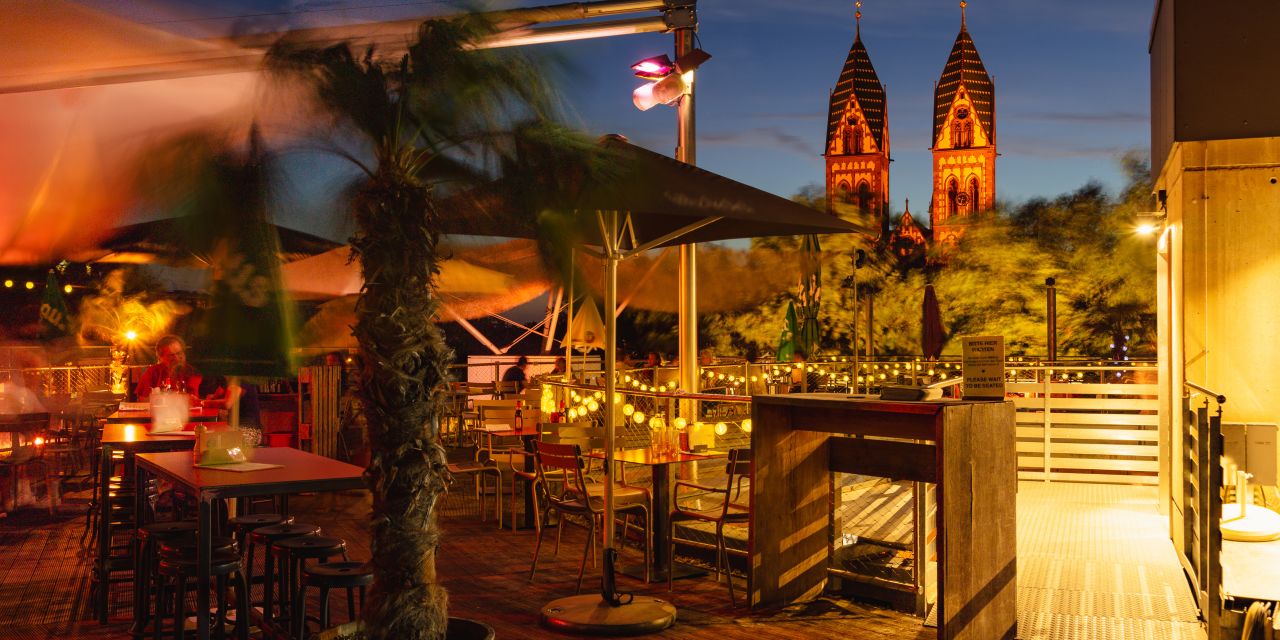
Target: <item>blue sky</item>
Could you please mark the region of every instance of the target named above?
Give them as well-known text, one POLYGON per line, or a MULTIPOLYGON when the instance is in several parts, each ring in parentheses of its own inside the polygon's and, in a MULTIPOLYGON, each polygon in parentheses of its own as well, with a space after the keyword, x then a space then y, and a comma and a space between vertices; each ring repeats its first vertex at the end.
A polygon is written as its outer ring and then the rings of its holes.
MULTIPOLYGON (((1147 35, 1152 11, 1150 0, 973 0, 967 9, 969 30, 996 85, 1000 159, 997 166, 997 196, 1012 200, 1058 195, 1096 178, 1114 190, 1122 181, 1115 158, 1126 150, 1149 148, 1147 35)), ((854 36, 853 0, 700 0, 700 46, 715 57, 699 71, 697 112, 699 166, 786 197, 823 179, 822 151, 828 97, 854 36)), ((960 25, 959 3, 951 0, 865 0, 861 33, 880 77, 887 86, 892 149, 891 196, 896 213, 909 197, 918 219, 925 219, 929 195, 932 92, 960 25)), ((646 34, 537 47, 563 58, 571 67, 561 80, 565 104, 585 129, 593 134, 622 133, 638 144, 670 155, 675 143, 675 112, 666 106, 640 113, 631 104, 631 90, 641 82, 630 75, 629 64, 647 56, 671 52, 674 39, 670 35, 646 34)), ((441 2, 388 0, 299 2, 287 0, 203 2, 165 2, 163 11, 117 0, 93 0, 89 4, 173 30, 217 32, 244 16, 277 27, 401 17, 441 12, 441 2)), ((495 6, 539 6, 548 2, 498 2, 495 6)))

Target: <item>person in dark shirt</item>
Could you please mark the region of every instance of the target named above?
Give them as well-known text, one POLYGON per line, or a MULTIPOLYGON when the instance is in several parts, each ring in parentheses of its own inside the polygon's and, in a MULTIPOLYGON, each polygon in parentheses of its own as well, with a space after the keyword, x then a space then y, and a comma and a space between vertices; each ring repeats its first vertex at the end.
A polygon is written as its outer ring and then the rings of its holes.
POLYGON ((257 385, 242 382, 232 383, 224 376, 212 376, 201 386, 202 400, 201 405, 206 408, 213 408, 230 412, 232 408, 238 403, 239 409, 239 425, 254 427, 260 426, 260 410, 257 385))
POLYGON ((526 371, 529 363, 527 356, 520 356, 516 364, 505 371, 502 377, 502 381, 507 382, 516 381, 516 392, 522 392, 528 379, 526 371))

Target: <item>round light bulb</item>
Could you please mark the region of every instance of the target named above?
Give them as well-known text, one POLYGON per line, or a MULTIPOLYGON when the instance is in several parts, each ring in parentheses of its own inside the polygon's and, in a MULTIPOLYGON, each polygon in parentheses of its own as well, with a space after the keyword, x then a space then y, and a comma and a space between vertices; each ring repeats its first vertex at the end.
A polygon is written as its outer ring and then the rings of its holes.
POLYGON ((632 404, 628 403, 623 406, 622 411, 625 416, 631 416, 635 413, 635 409, 632 404))
POLYGON ((753 421, 749 418, 741 421, 740 426, 741 430, 745 433, 751 433, 753 426, 753 421))
POLYGON ((592 412, 599 410, 599 403, 594 399, 590 399, 587 404, 587 408, 592 412))
POLYGON ((622 403, 623 399, 623 397, 621 393, 616 393, 615 391, 614 398, 614 404, 618 404, 622 403))
POLYGON ((643 412, 636 411, 632 417, 636 424, 644 424, 645 420, 645 416, 643 412))
POLYGON ((678 417, 673 420, 673 424, 676 429, 684 430, 687 426, 687 420, 683 417, 678 417))
POLYGON ((137 339, 138 335, 135 330, 127 330, 124 335, 127 340, 132 341, 137 339))
POLYGON ((717 422, 714 427, 716 435, 724 436, 727 432, 727 424, 724 422, 717 422))
POLYGON ((68 294, 72 293, 73 287, 72 289, 72 285, 68 284, 63 287, 65 293, 68 294))
POLYGON ((604 395, 605 394, 601 391, 597 391, 593 394, 593 398, 597 400, 603 399, 604 395))
POLYGON ((10 279, 6 279, 4 282, 4 286, 7 288, 12 288, 14 284, 14 281, 10 279))
POLYGON ((25 288, 29 290, 35 289, 34 288, 35 284, 31 281, 27 281, 25 284, 25 288))

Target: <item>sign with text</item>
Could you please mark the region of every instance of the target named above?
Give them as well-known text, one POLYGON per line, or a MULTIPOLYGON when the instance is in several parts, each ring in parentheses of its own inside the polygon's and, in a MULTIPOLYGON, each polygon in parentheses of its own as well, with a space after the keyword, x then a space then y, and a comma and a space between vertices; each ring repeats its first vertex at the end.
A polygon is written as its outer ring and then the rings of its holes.
POLYGON ((1005 395, 1004 344, 1004 336, 966 336, 962 338, 963 344, 963 395, 965 399, 1003 399, 1005 395))

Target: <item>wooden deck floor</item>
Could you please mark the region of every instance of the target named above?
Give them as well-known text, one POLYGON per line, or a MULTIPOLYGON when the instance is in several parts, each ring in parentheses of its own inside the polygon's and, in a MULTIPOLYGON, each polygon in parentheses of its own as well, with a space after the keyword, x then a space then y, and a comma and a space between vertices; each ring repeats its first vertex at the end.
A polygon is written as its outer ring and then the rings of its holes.
MULTIPOLYGON (((501 531, 477 518, 475 501, 464 490, 447 498, 442 507, 445 534, 438 569, 450 592, 450 614, 480 620, 496 627, 498 639, 566 637, 537 626, 540 606, 556 598, 572 594, 584 535, 577 527, 567 527, 560 556, 554 559, 546 547, 535 583, 527 580, 534 533, 501 531)), ((125 586, 114 590, 110 624, 102 627, 92 620, 88 601, 90 562, 80 544, 82 503, 71 503, 54 519, 43 510, 25 509, 0 520, 0 639, 70 638, 97 639, 128 638, 129 596, 125 586)), ((707 577, 677 581, 673 593, 664 584, 645 587, 637 581, 620 576, 618 588, 670 599, 680 609, 677 625, 654 637, 675 639, 846 638, 856 640, 904 640, 932 638, 935 632, 913 617, 835 598, 762 614, 731 606, 726 586, 707 577)), ((321 525, 327 534, 347 539, 353 560, 368 556, 368 540, 364 524, 369 507, 366 495, 297 497, 292 504, 298 520, 321 525)), ((639 553, 629 549, 622 554, 624 562, 639 562, 639 553)), ((335 622, 341 621, 345 607, 335 607, 335 622)), ((588 580, 583 591, 593 590, 596 583, 588 580)))

